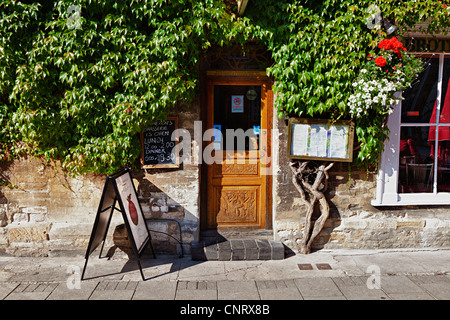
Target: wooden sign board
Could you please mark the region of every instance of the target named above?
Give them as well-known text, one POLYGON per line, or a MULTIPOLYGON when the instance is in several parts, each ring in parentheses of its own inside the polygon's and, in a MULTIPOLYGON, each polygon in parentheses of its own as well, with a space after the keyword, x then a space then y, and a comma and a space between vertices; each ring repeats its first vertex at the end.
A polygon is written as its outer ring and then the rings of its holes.
POLYGON ((86 260, 81 279, 83 279, 89 256, 103 242, 99 255, 100 259, 108 230, 114 210, 121 212, 125 223, 132 249, 138 259, 138 262, 142 277, 145 281, 139 259, 146 246, 150 244, 154 257, 155 257, 151 241, 151 237, 143 213, 131 176, 129 169, 125 169, 117 173, 107 177, 104 187, 93 228, 85 257, 86 260))
POLYGON ((405 48, 408 48, 408 52, 427 53, 446 53, 450 52, 450 39, 446 38, 426 37, 415 37, 411 38, 402 38, 402 42, 405 48))
POLYGON ((141 164, 142 168, 179 168, 179 156, 177 150, 178 137, 172 135, 178 127, 178 117, 169 117, 164 121, 155 121, 152 125, 141 132, 141 144, 142 148, 141 159, 141 164))
POLYGON ((322 119, 290 118, 288 128, 288 137, 287 156, 291 159, 319 160, 328 161, 333 161, 352 162, 353 154, 354 125, 352 121, 346 120, 337 120, 337 121, 322 119))

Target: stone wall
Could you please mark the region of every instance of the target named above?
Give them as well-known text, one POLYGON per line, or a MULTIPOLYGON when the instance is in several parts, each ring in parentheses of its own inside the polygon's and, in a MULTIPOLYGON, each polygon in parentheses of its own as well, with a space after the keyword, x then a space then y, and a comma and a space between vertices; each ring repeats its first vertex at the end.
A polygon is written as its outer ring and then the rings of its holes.
POLYGON ((2 165, 1 170, 1 179, 4 184, 0 190, 0 226, 0 251, 8 254, 25 255, 46 255, 50 252, 68 248, 86 248, 104 183, 104 176, 87 175, 81 179, 72 178, 64 174, 58 164, 52 165, 35 158, 24 158, 2 165))
MULTIPOLYGON (((336 162, 331 170, 328 190, 325 194, 330 204, 330 215, 321 233, 313 243, 313 249, 363 249, 396 248, 450 247, 450 206, 421 206, 377 208, 371 205, 371 200, 375 198, 376 188, 376 175, 357 169, 349 164, 336 162)), ((302 239, 306 208, 297 190, 292 183, 292 173, 289 167, 289 161, 286 155, 287 138, 285 120, 274 119, 278 125, 279 135, 276 143, 279 154, 275 161, 274 192, 273 198, 274 208, 274 234, 275 240, 280 240, 297 253, 302 239)))
MULTIPOLYGON (((106 177, 102 175, 89 175, 72 177, 64 173, 58 163, 48 163, 38 158, 23 158, 1 165, 0 170, 0 254, 45 256, 50 255, 84 254, 87 248, 106 177)), ((132 176, 138 195, 152 235, 152 244, 156 251, 175 253, 180 252, 180 246, 169 234, 179 239, 180 229, 177 221, 181 226, 181 235, 184 246, 184 252, 188 252, 190 242, 199 240, 199 202, 200 166, 182 164, 178 169, 142 169, 133 171, 132 176)), ((121 214, 115 213, 110 226, 105 248, 114 252, 118 248, 126 252, 129 245, 121 214)), ((195 101, 191 106, 181 105, 175 109, 173 115, 178 116, 180 128, 186 128, 193 137, 194 121, 199 120, 199 104, 195 101)))
MULTIPOLYGON (((25 255, 54 255, 85 254, 105 180, 105 175, 89 175, 72 177, 64 173, 57 163, 50 163, 34 158, 23 158, 1 165, 0 171, 0 254, 25 255)), ((336 163, 330 172, 329 188, 326 195, 331 207, 331 213, 322 232, 313 244, 313 249, 350 249, 450 247, 450 206, 424 206, 389 208, 375 208, 369 202, 375 198, 376 178, 374 174, 368 174, 344 163, 336 163)), ((199 240, 200 216, 200 165, 183 163, 178 169, 142 169, 133 171, 132 176, 153 240, 153 247, 159 252, 180 253, 178 242, 168 235, 179 238, 180 230, 185 254, 190 252, 190 244, 199 240)), ((296 252, 302 239, 306 207, 292 183, 292 175, 286 155, 287 132, 284 120, 280 120, 274 115, 274 127, 279 130, 273 134, 272 148, 274 174, 272 220, 274 240, 279 240, 296 252)), ((114 214, 105 246, 112 252, 126 252, 129 245, 121 214, 114 214)), ((187 129, 194 139, 194 122, 200 119, 200 109, 197 101, 190 106, 178 106, 172 115, 178 116, 180 128, 187 129)), ((193 138, 191 148, 193 158, 199 147, 193 138)))

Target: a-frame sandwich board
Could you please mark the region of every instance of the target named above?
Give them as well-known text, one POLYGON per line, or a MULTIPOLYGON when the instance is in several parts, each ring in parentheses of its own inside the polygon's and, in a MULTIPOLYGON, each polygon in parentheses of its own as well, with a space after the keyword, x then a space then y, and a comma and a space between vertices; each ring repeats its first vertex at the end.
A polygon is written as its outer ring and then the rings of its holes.
POLYGON ((107 177, 105 183, 90 239, 85 257, 85 263, 81 278, 83 280, 89 257, 101 243, 102 245, 99 256, 100 259, 108 230, 114 210, 121 212, 123 217, 132 249, 136 257, 143 280, 145 279, 140 261, 141 256, 145 248, 150 245, 154 259, 156 258, 151 241, 151 236, 133 183, 129 168, 125 169, 107 177))

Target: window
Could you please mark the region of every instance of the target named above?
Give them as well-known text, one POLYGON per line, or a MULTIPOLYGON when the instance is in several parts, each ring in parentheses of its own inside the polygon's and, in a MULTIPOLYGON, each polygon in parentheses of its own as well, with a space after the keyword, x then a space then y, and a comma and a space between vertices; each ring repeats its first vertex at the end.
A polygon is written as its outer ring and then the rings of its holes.
POLYGON ((256 150, 258 147, 258 138, 261 122, 261 86, 231 85, 214 85, 214 127, 222 133, 222 142, 221 147, 215 150, 256 150), (239 132, 236 130, 243 130, 242 135, 245 139, 238 138, 239 132))
POLYGON ((424 56, 427 66, 413 86, 403 93, 404 100, 398 104, 388 119, 388 126, 390 130, 389 140, 385 142, 385 149, 383 153, 377 179, 377 192, 376 199, 372 201, 372 205, 406 205, 429 204, 450 204, 450 159, 449 155, 450 143, 450 56, 443 54, 435 54, 431 56, 424 56))

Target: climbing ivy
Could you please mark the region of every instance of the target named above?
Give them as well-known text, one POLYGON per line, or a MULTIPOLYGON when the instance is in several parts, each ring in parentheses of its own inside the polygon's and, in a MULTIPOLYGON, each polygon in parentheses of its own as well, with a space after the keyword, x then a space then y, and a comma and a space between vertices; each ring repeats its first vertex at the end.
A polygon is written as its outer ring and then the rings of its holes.
MULTIPOLYGON (((188 103, 199 94, 199 61, 210 46, 223 46, 255 40, 272 52, 274 63, 267 71, 275 79, 276 107, 280 116, 284 115, 349 118, 347 101, 352 92, 352 85, 368 54, 385 34, 383 29, 367 29, 367 8, 375 2, 350 0, 304 1, 295 0, 283 1, 266 0, 250 1, 244 17, 236 17, 237 8, 233 1, 215 0, 139 0, 135 1, 109 0, 84 0, 38 1, 32 3, 6 0, 0 3, 0 161, 7 161, 24 154, 43 156, 48 160, 60 160, 63 168, 72 173, 110 173, 137 158, 140 152, 138 133, 154 119, 163 119, 177 103, 188 103)), ((375 4, 399 27, 400 34, 407 27, 431 18, 427 32, 437 32, 450 25, 449 16, 441 1, 399 1, 387 0, 375 4)), ((367 163, 373 163, 379 155, 368 148, 361 148, 367 155, 367 163)), ((359 128, 361 137, 373 133, 373 127, 359 128)))

